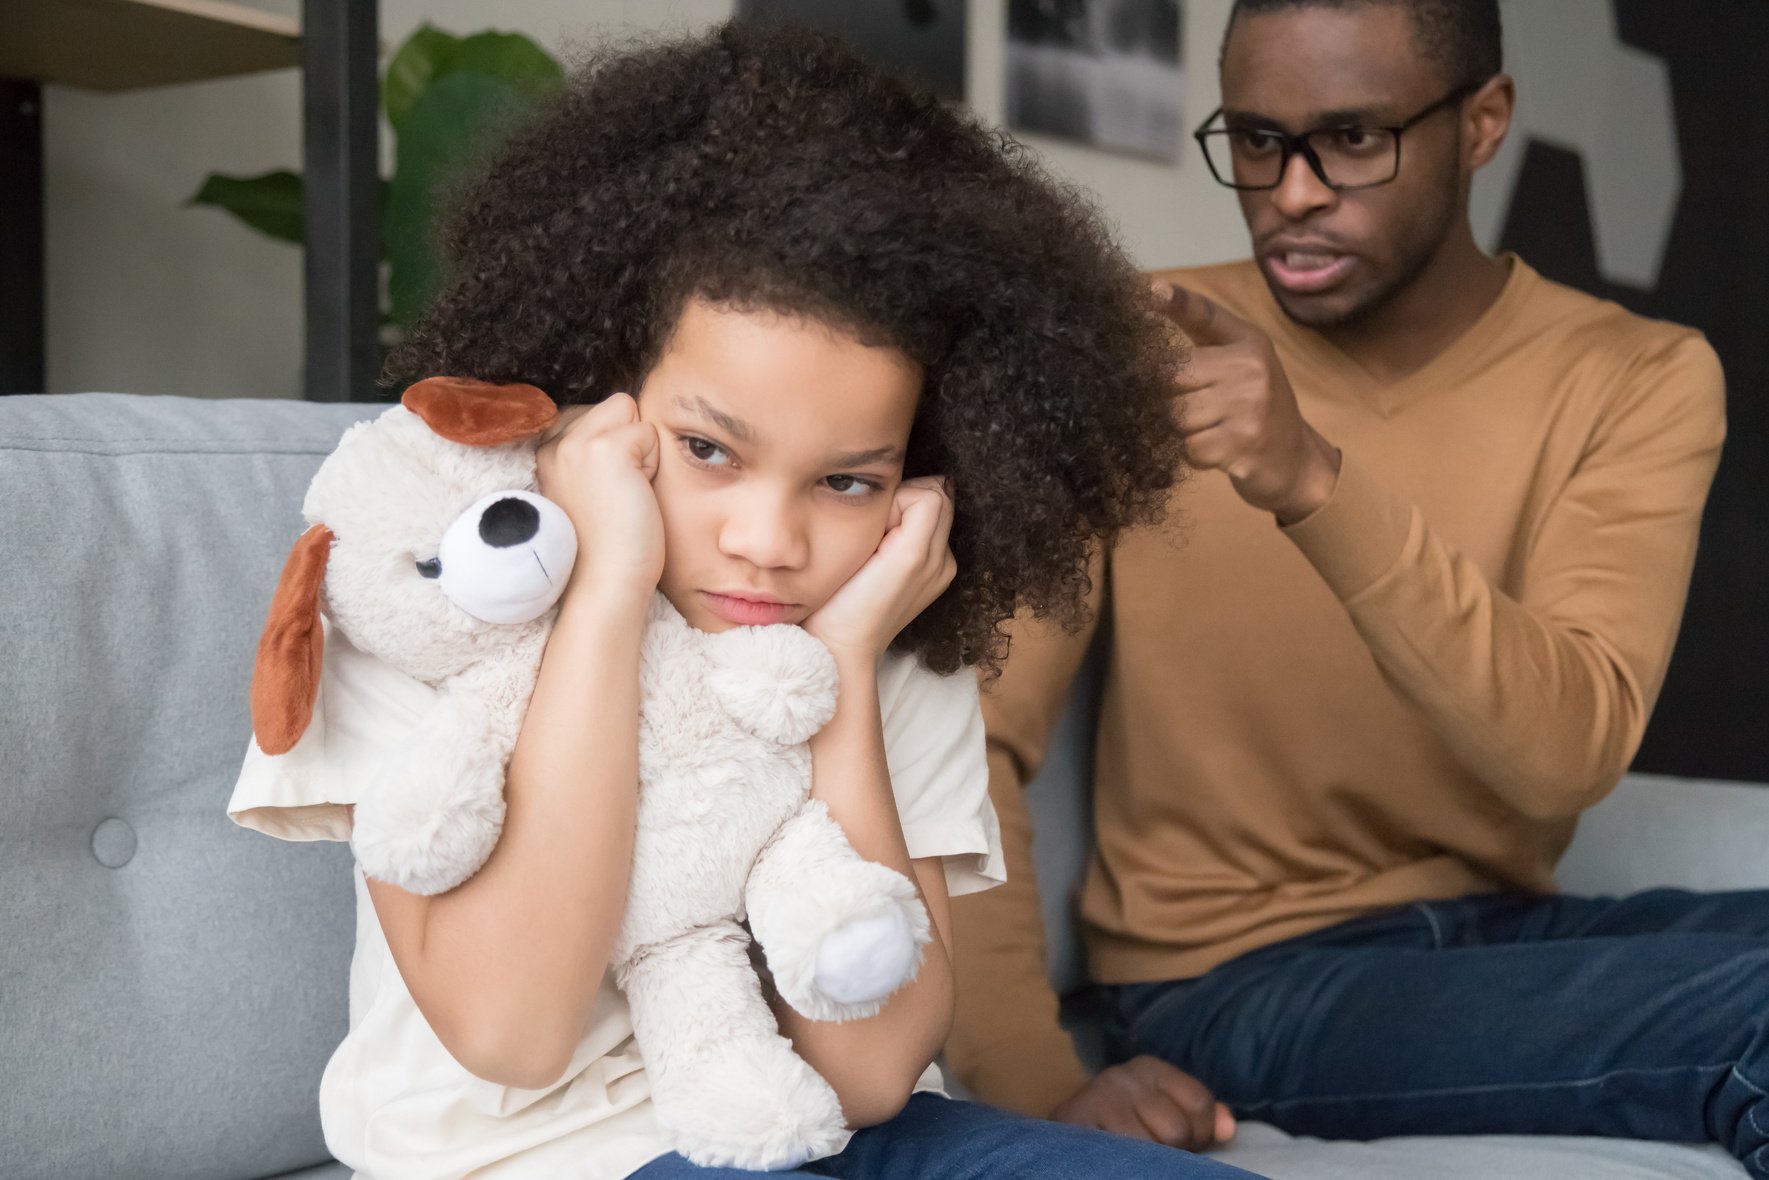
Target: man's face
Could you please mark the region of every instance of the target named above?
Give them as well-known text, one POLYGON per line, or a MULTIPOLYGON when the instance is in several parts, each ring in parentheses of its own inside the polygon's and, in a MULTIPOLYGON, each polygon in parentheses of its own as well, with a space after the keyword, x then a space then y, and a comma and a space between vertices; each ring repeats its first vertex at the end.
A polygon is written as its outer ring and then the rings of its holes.
MULTIPOLYGON (((1367 315, 1416 278, 1444 243, 1462 209, 1465 184, 1457 106, 1431 115, 1401 135, 1399 173, 1387 184, 1355 191, 1336 191, 1322 183, 1299 152, 1291 158, 1276 189, 1239 193, 1258 263, 1278 303, 1293 320, 1318 329, 1347 325, 1367 315)), ((1230 31, 1222 66, 1224 121, 1231 127, 1302 133, 1325 127, 1400 125, 1452 89, 1443 69, 1419 51, 1410 14, 1401 5, 1375 4, 1345 8, 1305 7, 1240 18, 1230 31)))

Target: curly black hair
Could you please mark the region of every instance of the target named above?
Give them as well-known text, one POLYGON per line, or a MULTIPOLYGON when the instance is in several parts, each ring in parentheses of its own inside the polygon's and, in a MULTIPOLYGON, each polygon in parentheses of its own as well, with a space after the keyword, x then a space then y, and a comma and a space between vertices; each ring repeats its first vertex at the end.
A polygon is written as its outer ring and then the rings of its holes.
POLYGON ((976 664, 993 672, 1006 649, 1002 623, 1022 608, 1072 627, 1084 620, 1090 552, 1128 527, 1160 519, 1183 464, 1169 403, 1182 349, 1154 314, 1147 287, 1087 201, 1049 177, 1021 147, 828 37, 800 29, 729 22, 702 36, 603 49, 575 68, 559 96, 506 139, 440 223, 447 278, 439 295, 388 359, 385 381, 396 386, 436 373, 537 385, 565 405, 636 389, 665 346, 688 298, 818 319, 872 344, 895 346, 924 366, 925 384, 909 443, 904 474, 950 476, 957 508, 950 544, 959 570, 953 583, 895 642, 941 673, 976 664))

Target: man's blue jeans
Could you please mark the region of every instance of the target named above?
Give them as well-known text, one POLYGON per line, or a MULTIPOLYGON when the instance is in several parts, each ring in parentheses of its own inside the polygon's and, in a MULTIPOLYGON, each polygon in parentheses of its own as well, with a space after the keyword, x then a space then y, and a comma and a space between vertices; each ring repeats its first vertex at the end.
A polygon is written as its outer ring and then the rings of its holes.
POLYGON ((1104 988, 1108 1047, 1115 1061, 1152 1053, 1197 1076, 1239 1115, 1309 1136, 1360 1139, 1406 1134, 1541 1133, 1720 1142, 1757 1178, 1769 1173, 1769 891, 1704 895, 1661 889, 1622 899, 1501 894, 1427 903, 1386 911, 1247 954, 1197 979, 1104 988))
POLYGON ((889 1122, 857 1132, 843 1153, 786 1173, 763 1173, 721 1168, 699 1168, 677 1155, 661 1157, 632 1175, 628 1180, 731 1180, 769 1176, 836 1177, 846 1180, 1218 1180, 1258 1180, 1252 1173, 1156 1144, 1019 1116, 986 1106, 924 1093, 914 1095, 903 1112, 889 1122))

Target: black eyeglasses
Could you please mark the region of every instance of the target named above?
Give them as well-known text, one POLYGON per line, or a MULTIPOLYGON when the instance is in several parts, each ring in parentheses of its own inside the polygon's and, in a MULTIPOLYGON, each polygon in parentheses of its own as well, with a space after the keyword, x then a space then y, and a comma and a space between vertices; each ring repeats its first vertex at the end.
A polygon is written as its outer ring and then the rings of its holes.
POLYGON ((1364 189, 1390 183, 1399 173, 1401 135, 1438 111, 1456 105, 1480 89, 1484 82, 1461 85, 1398 125, 1373 127, 1351 125, 1319 128, 1297 135, 1266 127, 1210 128, 1223 115, 1220 107, 1193 132, 1214 178, 1221 184, 1242 191, 1265 191, 1279 186, 1293 156, 1299 153, 1322 183, 1337 191, 1364 189))

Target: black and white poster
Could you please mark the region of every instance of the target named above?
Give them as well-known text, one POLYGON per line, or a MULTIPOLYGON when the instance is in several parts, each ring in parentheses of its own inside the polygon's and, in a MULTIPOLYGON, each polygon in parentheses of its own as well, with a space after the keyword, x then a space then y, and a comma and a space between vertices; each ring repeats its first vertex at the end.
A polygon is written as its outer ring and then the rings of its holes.
POLYGON ((1059 136, 1099 148, 1128 152, 1171 163, 1179 158, 1183 136, 1182 0, 1008 0, 1004 69, 1006 125, 1012 130, 1059 136))
POLYGON ((739 0, 737 12, 740 18, 798 23, 838 34, 873 61, 904 72, 946 99, 959 103, 965 99, 966 0, 739 0))

